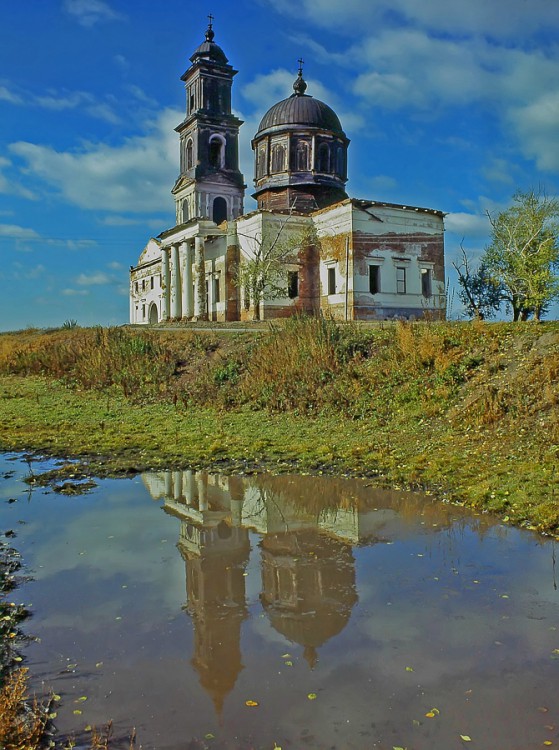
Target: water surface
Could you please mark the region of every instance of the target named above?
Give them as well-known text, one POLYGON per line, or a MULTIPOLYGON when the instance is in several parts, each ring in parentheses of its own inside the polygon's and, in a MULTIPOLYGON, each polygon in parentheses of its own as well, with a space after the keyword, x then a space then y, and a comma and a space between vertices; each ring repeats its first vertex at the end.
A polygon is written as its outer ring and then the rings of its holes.
POLYGON ((46 489, 29 492, 21 480, 29 468, 18 456, 0 456, 1 528, 17 532, 14 542, 35 579, 18 589, 15 599, 31 604, 34 615, 25 628, 40 639, 25 649, 37 691, 46 684, 62 697, 56 721, 60 732, 84 736, 84 727, 112 719, 119 737, 135 727, 143 748, 274 748, 425 750, 471 747, 514 750, 559 745, 557 698, 559 691, 559 599, 556 586, 554 543, 419 494, 377 490, 366 481, 305 476, 229 476, 188 472, 153 472, 134 479, 102 480, 90 494, 66 498, 46 489))

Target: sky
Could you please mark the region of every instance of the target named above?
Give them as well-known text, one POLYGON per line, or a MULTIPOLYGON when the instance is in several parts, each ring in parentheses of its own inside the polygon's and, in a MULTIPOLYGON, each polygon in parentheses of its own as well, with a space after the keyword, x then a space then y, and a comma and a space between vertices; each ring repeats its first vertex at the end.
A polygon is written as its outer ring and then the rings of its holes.
MULTIPOLYGON (((309 93, 335 109, 350 140, 347 193, 352 197, 438 209, 447 213, 445 242, 450 317, 462 315, 451 262, 459 260, 461 243, 474 259, 490 239, 488 216, 508 207, 516 190, 539 190, 559 196, 559 0, 213 0, 204 4, 188 0, 19 0, 0 0, 0 330, 58 326, 71 319, 82 325, 118 325, 128 322, 128 273, 149 239, 174 225, 174 202, 170 191, 179 173, 177 126, 185 117, 184 73, 195 48, 204 40, 208 14, 213 13, 215 38, 238 72, 233 85, 233 110, 244 122, 240 134, 241 166, 248 187, 244 210, 252 210, 253 161, 250 143, 267 108, 291 94, 301 56, 309 93)), ((554 306, 547 317, 559 318, 559 305, 554 306)))

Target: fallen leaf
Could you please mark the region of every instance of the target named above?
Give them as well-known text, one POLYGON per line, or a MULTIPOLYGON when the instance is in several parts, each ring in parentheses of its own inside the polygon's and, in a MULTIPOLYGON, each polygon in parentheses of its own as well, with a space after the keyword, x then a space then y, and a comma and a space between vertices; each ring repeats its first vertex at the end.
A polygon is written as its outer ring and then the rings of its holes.
POLYGON ((215 738, 215 737, 212 733, 208 733, 206 734, 205 735, 205 739, 210 740, 215 738))
POLYGON ((405 668, 407 672, 414 672, 414 669, 408 666, 405 668))
POLYGON ((293 662, 289 660, 288 660, 283 663, 287 666, 291 666, 289 667, 293 666, 293 662))
POLYGON ((307 698, 310 700, 315 700, 317 697, 317 695, 318 694, 310 692, 312 693, 308 693, 307 698))
POLYGON ((84 727, 84 731, 85 731, 89 732, 93 730, 92 729, 91 724, 90 726, 89 724, 84 727))
POLYGON ((460 738, 465 742, 471 742, 471 737, 467 735, 460 735, 460 738))
POLYGON ((76 715, 81 715, 82 713, 82 711, 78 709, 74 709, 76 710, 73 710, 73 714, 76 715))
POLYGON ((251 700, 247 700, 246 702, 245 700, 245 705, 249 707, 255 707, 259 705, 257 701, 251 700))

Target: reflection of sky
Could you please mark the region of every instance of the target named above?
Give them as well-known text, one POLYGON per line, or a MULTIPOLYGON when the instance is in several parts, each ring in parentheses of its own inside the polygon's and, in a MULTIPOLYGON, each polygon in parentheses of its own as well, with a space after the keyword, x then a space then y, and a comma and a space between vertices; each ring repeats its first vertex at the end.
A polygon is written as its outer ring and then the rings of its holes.
MULTIPOLYGON (((478 520, 457 510, 457 522, 446 529, 432 507, 427 516, 393 513, 382 529, 382 542, 353 548, 358 597, 345 628, 319 648, 317 665, 310 670, 300 644, 290 642, 275 630, 259 602, 262 585, 260 536, 251 532, 251 550, 244 580, 249 616, 241 628, 242 669, 232 692, 227 696, 220 730, 209 697, 205 694, 190 663, 193 656, 192 620, 180 609, 186 598, 184 561, 176 548, 180 523, 149 496, 140 480, 104 480, 93 493, 79 497, 63 497, 35 489, 28 503, 24 487, 13 478, 0 482, 2 523, 17 531, 15 542, 36 578, 18 592, 37 612, 27 627, 42 640, 28 649, 34 675, 45 678, 64 699, 58 716, 62 727, 74 729, 113 717, 120 728, 136 725, 143 747, 183 748, 193 736, 216 735, 213 748, 234 737, 264 747, 291 743, 295 747, 330 748, 413 747, 417 750, 460 747, 459 733, 470 735, 478 747, 517 749, 538 746, 546 739, 558 741, 554 711, 559 684, 559 662, 551 658, 559 643, 558 594, 553 585, 552 544, 527 533, 484 522, 481 535, 474 530, 478 520), (249 698, 260 703, 252 712, 244 704, 249 698), (440 711, 432 720, 424 716, 434 706, 440 711), (83 705, 73 703, 81 695, 89 697, 83 705), (18 496, 18 503, 6 504, 5 499, 18 496), (307 693, 317 693, 317 700, 308 701, 307 693), (78 666, 60 674, 70 664, 78 666)), ((26 466, 0 460, 0 471, 26 471, 26 466)))

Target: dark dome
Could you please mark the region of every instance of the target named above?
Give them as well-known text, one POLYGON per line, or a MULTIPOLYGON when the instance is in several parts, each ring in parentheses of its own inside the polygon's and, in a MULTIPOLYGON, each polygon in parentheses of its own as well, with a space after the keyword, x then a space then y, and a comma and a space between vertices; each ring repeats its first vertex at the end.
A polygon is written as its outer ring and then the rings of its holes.
POLYGON ((224 64, 228 64, 228 59, 222 49, 214 41, 215 34, 210 23, 205 35, 205 40, 196 50, 190 58, 191 62, 195 62, 196 59, 203 58, 211 60, 218 63, 224 64))
POLYGON ((293 125, 306 126, 334 132, 340 135, 344 135, 340 121, 335 112, 327 105, 319 100, 307 95, 293 94, 288 98, 281 101, 272 106, 264 116, 258 128, 257 136, 263 131, 269 128, 293 125))

